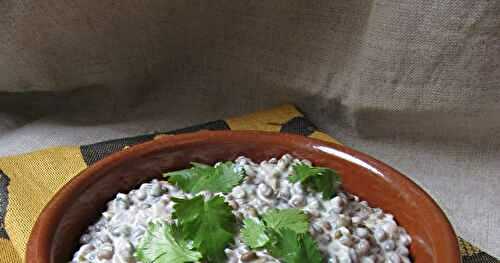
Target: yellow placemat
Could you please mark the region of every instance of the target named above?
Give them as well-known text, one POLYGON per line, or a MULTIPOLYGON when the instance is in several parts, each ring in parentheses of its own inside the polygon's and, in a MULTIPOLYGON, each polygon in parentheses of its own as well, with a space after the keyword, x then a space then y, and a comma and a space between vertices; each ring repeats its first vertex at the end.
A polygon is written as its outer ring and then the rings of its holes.
MULTIPOLYGON (((140 136, 119 139, 87 145, 58 147, 0 159, 0 262, 17 263, 23 260, 27 241, 32 228, 38 215, 56 191, 79 172, 91 164, 124 147, 153 139, 158 134, 148 134, 140 136)), ((338 143, 335 139, 320 131, 292 105, 285 105, 276 108, 226 120, 219 120, 165 133, 172 134, 195 131, 204 129, 217 130, 255 130, 293 133, 338 143)), ((494 258, 481 251, 464 240, 460 239, 461 250, 463 263, 483 263, 498 262, 494 258)))

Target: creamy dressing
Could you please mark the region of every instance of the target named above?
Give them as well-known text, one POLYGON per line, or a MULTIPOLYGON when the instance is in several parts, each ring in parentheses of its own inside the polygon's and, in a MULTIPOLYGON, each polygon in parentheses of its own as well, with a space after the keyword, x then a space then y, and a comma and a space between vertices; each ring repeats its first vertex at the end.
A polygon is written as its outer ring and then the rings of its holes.
MULTIPOLYGON (((308 191, 299 183, 292 184, 287 178, 293 173, 293 164, 300 163, 312 164, 307 160, 299 160, 286 153, 278 160, 274 158, 257 164, 245 157, 239 157, 235 162, 235 169, 243 170, 246 175, 242 183, 233 188, 231 192, 223 195, 240 223, 244 218, 258 216, 273 208, 283 209, 288 208, 299 208, 310 216, 310 232, 317 242, 320 250, 329 263, 347 262, 374 263, 380 262, 403 263, 411 262, 408 249, 411 239, 403 227, 398 226, 391 214, 384 213, 380 208, 371 208, 366 201, 360 201, 357 196, 341 191, 333 199, 323 201, 321 193, 308 191)), ((160 219, 172 223, 173 202, 170 197, 189 198, 193 196, 164 181, 153 180, 126 194, 118 193, 116 198, 108 203, 108 207, 96 224, 89 227, 87 232, 79 239, 82 245, 74 255, 72 262, 136 262, 133 256, 134 249, 145 232, 148 223, 152 220, 160 219)), ((268 254, 266 250, 251 250, 241 240, 239 236, 235 236, 234 245, 224 250, 230 263, 259 262, 281 262, 268 254)), ((208 199, 213 193, 203 192, 208 199)))

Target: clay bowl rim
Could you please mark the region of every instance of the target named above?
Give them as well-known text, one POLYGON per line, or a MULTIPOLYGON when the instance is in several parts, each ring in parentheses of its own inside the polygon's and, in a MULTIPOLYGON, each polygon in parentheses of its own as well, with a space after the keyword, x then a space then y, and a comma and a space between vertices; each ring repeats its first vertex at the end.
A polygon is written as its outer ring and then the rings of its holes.
MULTIPOLYGON (((52 237, 56 230, 60 219, 64 212, 71 203, 73 198, 78 195, 73 193, 85 182, 92 179, 93 175, 117 166, 126 161, 149 153, 153 153, 169 147, 175 147, 184 143, 190 143, 218 137, 245 137, 249 139, 263 137, 263 139, 279 139, 295 144, 294 147, 310 147, 317 150, 323 147, 321 152, 333 155, 333 153, 323 150, 327 148, 332 149, 338 154, 343 154, 369 165, 377 171, 389 177, 397 183, 412 188, 427 201, 427 205, 440 219, 440 223, 445 236, 443 240, 450 240, 443 249, 442 255, 446 255, 446 262, 461 262, 457 236, 445 213, 427 192, 408 177, 390 166, 368 155, 343 145, 298 135, 274 132, 256 131, 205 131, 201 131, 174 135, 167 135, 153 140, 138 144, 114 153, 84 169, 61 188, 52 198, 39 215, 29 237, 25 257, 25 262, 34 259, 39 263, 49 263, 52 237)), ((435 258, 440 261, 444 258, 435 258)), ((349 162, 353 161, 345 159, 349 162)))

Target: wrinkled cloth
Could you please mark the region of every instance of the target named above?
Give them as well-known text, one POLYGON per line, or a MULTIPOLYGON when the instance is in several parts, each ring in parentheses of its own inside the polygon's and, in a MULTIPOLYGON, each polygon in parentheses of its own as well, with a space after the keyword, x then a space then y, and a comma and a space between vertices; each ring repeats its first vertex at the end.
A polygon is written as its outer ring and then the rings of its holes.
POLYGON ((108 0, 66 1, 0 0, 0 155, 10 155, 55 145, 82 144, 154 131, 169 130, 209 120, 236 115, 287 102, 295 102, 313 122, 346 144, 375 156, 407 174, 428 190, 444 208, 460 235, 494 255, 500 257, 500 199, 498 195, 500 188, 500 116, 500 2, 483 0, 427 1, 423 0, 375 1, 356 0, 286 1, 114 1, 108 0))

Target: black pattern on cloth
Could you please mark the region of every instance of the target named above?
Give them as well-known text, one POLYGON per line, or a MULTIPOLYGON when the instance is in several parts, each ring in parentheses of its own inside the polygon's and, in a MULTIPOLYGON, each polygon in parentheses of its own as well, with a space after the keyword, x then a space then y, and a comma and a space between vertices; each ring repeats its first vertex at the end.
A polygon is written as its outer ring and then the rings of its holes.
POLYGON ((9 182, 10 180, 8 176, 6 175, 1 171, 0 172, 0 238, 7 239, 8 239, 8 236, 4 226, 5 215, 6 215, 8 203, 8 188, 9 182))
POLYGON ((155 135, 162 134, 176 134, 192 132, 203 130, 227 130, 230 128, 224 120, 218 120, 198 125, 166 132, 161 132, 150 134, 138 136, 106 141, 93 144, 83 145, 80 148, 83 158, 86 164, 90 165, 100 160, 113 153, 122 149, 126 146, 129 146, 145 142, 153 139, 155 135))
POLYGON ((280 132, 287 133, 291 133, 300 135, 307 136, 311 135, 316 129, 314 125, 309 120, 304 117, 300 116, 291 119, 282 125, 280 132))
POLYGON ((499 263, 500 261, 499 261, 493 257, 488 254, 484 252, 479 252, 475 254, 468 256, 466 255, 462 256, 462 263, 499 263))

